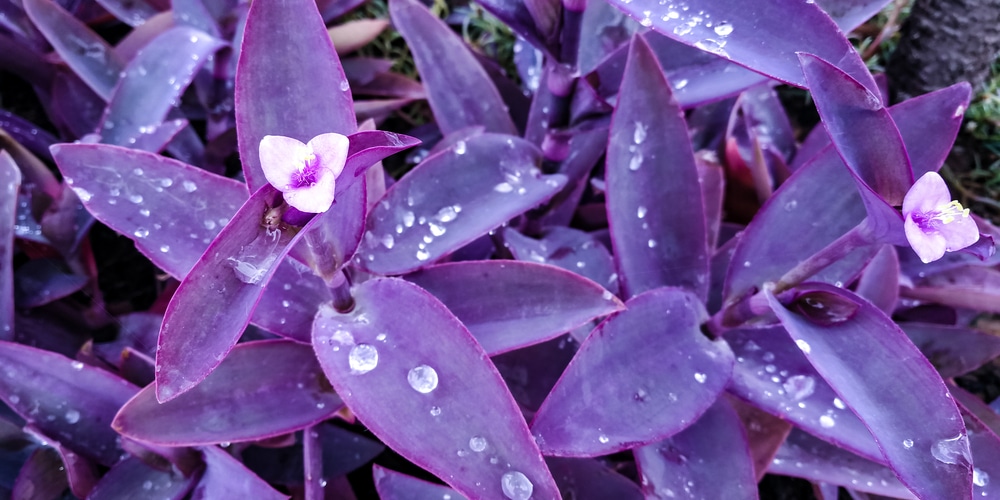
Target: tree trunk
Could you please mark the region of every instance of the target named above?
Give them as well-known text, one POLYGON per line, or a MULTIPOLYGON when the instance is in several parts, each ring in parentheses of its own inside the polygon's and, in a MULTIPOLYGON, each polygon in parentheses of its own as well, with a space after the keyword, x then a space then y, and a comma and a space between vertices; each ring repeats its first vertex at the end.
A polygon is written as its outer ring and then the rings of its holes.
POLYGON ((988 77, 991 64, 1000 49, 1000 0, 915 0, 911 13, 902 26, 900 43, 888 62, 887 71, 893 101, 897 102, 963 81, 970 82, 976 92, 988 77))

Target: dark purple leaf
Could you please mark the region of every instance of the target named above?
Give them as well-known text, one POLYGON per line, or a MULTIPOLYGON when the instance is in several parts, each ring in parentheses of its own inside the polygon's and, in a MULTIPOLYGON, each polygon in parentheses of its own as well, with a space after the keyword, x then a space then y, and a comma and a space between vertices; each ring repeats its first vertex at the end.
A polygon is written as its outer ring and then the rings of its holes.
POLYGON ((0 151, 0 186, 5 186, 5 191, 0 202, 0 339, 7 340, 13 340, 14 316, 14 274, 13 263, 14 251, 15 225, 18 221, 17 207, 19 199, 18 193, 21 181, 20 171, 10 155, 5 151, 0 151))
POLYGON ((101 37, 55 2, 51 0, 26 0, 24 4, 25 10, 35 25, 44 35, 63 61, 95 92, 106 101, 111 98, 113 89, 119 78, 119 74, 125 67, 125 63, 101 37))
MULTIPOLYGON (((220 31, 220 27, 213 17, 207 5, 201 0, 171 0, 171 10, 175 23, 178 25, 188 26, 206 33, 215 38, 222 38, 220 31)), ((229 14, 229 10, 233 8, 233 2, 228 1, 222 2, 213 2, 208 2, 217 9, 222 9, 226 11, 225 14, 229 14)))
POLYGON ((593 282, 553 266, 515 261, 479 261, 435 265, 406 276, 407 280, 417 284, 440 300, 469 330, 487 353, 491 356, 548 340, 597 318, 621 310, 624 306, 612 294, 593 282))
POLYGON ((537 47, 550 53, 554 48, 554 42, 547 40, 539 32, 532 15, 523 0, 478 0, 478 4, 505 24, 515 33, 529 42, 532 50, 537 47))
POLYGON ((400 274, 420 268, 461 247, 515 216, 536 206, 556 193, 565 183, 565 177, 558 174, 543 176, 537 167, 539 153, 534 146, 523 140, 508 136, 487 133, 459 142, 452 148, 429 157, 389 189, 385 196, 369 213, 365 238, 358 253, 361 264, 369 271, 380 274, 400 274))
POLYGON ((381 160, 398 152, 420 144, 420 140, 409 136, 376 130, 358 132, 349 136, 350 144, 347 161, 343 171, 347 173, 353 172, 354 177, 360 176, 370 167, 381 160))
POLYGON ((237 498, 271 500, 286 499, 286 495, 278 492, 260 478, 255 475, 230 454, 215 446, 207 446, 203 450, 206 467, 198 484, 191 493, 192 500, 212 500, 224 498, 237 498))
POLYGON ((968 308, 988 312, 1000 313, 1000 270, 971 265, 939 272, 918 283, 912 288, 904 288, 899 291, 904 297, 960 308, 968 308))
MULTIPOLYGON (((366 179, 362 177, 355 182, 338 184, 335 204, 312 225, 309 230, 305 231, 300 243, 292 248, 290 255, 300 261, 304 262, 327 283, 333 283, 342 278, 337 275, 341 268, 354 254, 362 238, 366 211, 366 179), (350 185, 345 190, 339 190, 341 184, 350 185)), ((302 319, 310 318, 315 310, 314 306, 310 311, 306 311, 302 319)), ((329 296, 329 292, 320 290, 316 297, 329 296)), ((319 302, 307 301, 306 305, 315 306, 319 302)))
POLYGON ((398 279, 375 279, 353 287, 355 306, 349 313, 339 313, 330 307, 321 308, 313 327, 313 346, 328 377, 351 411, 379 438, 398 453, 446 481, 459 492, 474 497, 500 497, 503 491, 510 498, 527 498, 532 492, 539 498, 556 498, 556 487, 518 409, 485 352, 446 307, 417 286, 398 279))
POLYGON ((98 132, 104 143, 124 146, 134 144, 144 134, 152 133, 163 121, 197 71, 211 54, 223 46, 221 42, 200 31, 185 27, 175 27, 158 36, 142 49, 137 56, 128 63, 125 73, 112 93, 98 132))
POLYGON ((896 249, 889 245, 883 245, 867 266, 860 278, 857 286, 856 293, 867 300, 887 314, 891 314, 895 309, 899 294, 899 281, 900 269, 896 249))
MULTIPOLYGON (((16 115, 5 110, 0 110, 0 136, 7 134, 13 139, 13 143, 20 144, 34 155, 47 161, 51 161, 50 146, 59 140, 47 131, 28 121, 16 115)), ((11 145, 5 141, 5 149, 11 145)), ((53 175, 51 183, 57 183, 53 175)), ((46 188, 47 192, 55 192, 50 188, 46 188)))
POLYGON ((52 446, 60 455, 65 471, 66 479, 69 485, 70 491, 79 498, 86 498, 99 480, 99 475, 98 466, 92 461, 80 456, 63 446, 57 443, 53 443, 52 446))
POLYGON ((795 136, 787 114, 782 106, 774 89, 768 85, 759 85, 744 92, 739 99, 738 104, 741 108, 749 130, 760 144, 781 153, 781 157, 787 159, 791 158, 795 151, 795 136))
POLYGON ((288 0, 281 2, 252 2, 247 18, 235 85, 235 100, 240 156, 250 192, 254 192, 267 182, 261 169, 258 151, 260 140, 267 135, 280 135, 306 142, 318 135, 331 132, 349 135, 357 130, 349 85, 314 0, 288 0))
POLYGON ((577 63, 578 69, 581 74, 586 75, 592 71, 607 57, 627 44, 632 36, 641 26, 605 1, 589 0, 583 13, 580 31, 586 35, 581 37, 578 50, 577 63))
MULTIPOLYGON (((327 423, 323 423, 315 427, 319 434, 320 443, 323 449, 323 477, 334 478, 345 475, 371 460, 384 451, 385 447, 377 442, 327 423)), ((303 481, 303 446, 300 441, 291 446, 275 448, 266 448, 259 446, 253 446, 243 451, 242 457, 247 467, 253 470, 268 482, 286 485, 300 485, 303 481)))
POLYGON ((899 206, 914 179, 908 155, 899 132, 889 112, 873 88, 863 84, 831 63, 817 56, 805 53, 800 55, 803 69, 822 121, 833 139, 834 145, 848 167, 868 186, 891 206, 899 206))
POLYGON ((837 394, 816 371, 795 344, 780 327, 756 329, 740 329, 727 331, 725 337, 737 357, 729 391, 760 409, 787 421, 821 438, 876 462, 884 462, 882 454, 865 426, 847 407, 837 394))
POLYGON ((688 292, 678 289, 661 288, 644 293, 626 302, 627 309, 612 316, 589 335, 534 418, 532 429, 540 448, 547 454, 558 456, 595 456, 623 450, 671 436, 692 424, 715 400, 729 382, 733 363, 732 353, 724 341, 712 342, 701 333, 700 326, 706 315, 701 303, 688 292))
POLYGON ((545 231, 540 241, 528 238, 509 228, 504 231, 505 244, 515 258, 519 260, 553 265, 587 278, 601 285, 612 293, 617 295, 619 291, 619 280, 610 252, 590 234, 567 227, 554 227, 545 231))
MULTIPOLYGON (((994 496, 1000 491, 1000 485, 990 482, 990 478, 1000 476, 1000 439, 988 423, 980 419, 979 415, 987 413, 985 405, 980 402, 978 404, 970 402, 969 394, 962 390, 958 389, 964 393, 960 396, 956 394, 956 399, 962 412, 965 425, 968 431, 970 448, 975 459, 972 478, 973 484, 973 497, 978 498, 994 496), (968 408, 966 404, 974 405, 975 410, 968 408)), ((995 421, 994 415, 988 415, 989 420, 995 421)))
POLYGON ((758 481, 762 479, 770 463, 792 428, 792 424, 783 419, 771 415, 752 405, 735 398, 728 398, 729 403, 736 409, 747 433, 747 437, 753 462, 755 474, 758 481))
POLYGON ((624 296, 630 297, 661 286, 682 286, 704 300, 707 294, 709 262, 701 188, 683 113, 672 96, 669 87, 655 58, 642 38, 636 37, 633 41, 616 109, 612 119, 606 164, 606 170, 609 225, 624 296), (677 203, 661 203, 663 199, 682 200, 677 203))
POLYGON ((1000 337, 995 335, 974 329, 956 326, 916 323, 899 323, 899 325, 911 340, 937 369, 943 378, 954 378, 973 371, 1000 355, 1000 337))
POLYGON ((403 474, 380 466, 376 464, 373 468, 373 477, 376 489, 380 498, 384 500, 437 500, 441 498, 459 500, 467 498, 454 490, 446 486, 432 483, 403 474))
POLYGON ((866 21, 872 18, 888 4, 892 0, 818 0, 817 3, 823 10, 833 18, 844 33, 849 33, 866 21))
POLYGON ((586 458, 573 458, 547 457, 546 461, 564 499, 591 500, 617 499, 624 500, 637 500, 643 498, 641 492, 635 483, 624 476, 613 471, 597 460, 586 458))
POLYGON ((36 449, 22 467, 13 486, 11 493, 11 498, 20 499, 38 499, 59 498, 68 487, 67 477, 59 453, 53 448, 44 447, 36 449))
POLYGON ((428 95, 428 99, 439 127, 446 134, 466 127, 478 125, 484 126, 488 132, 515 135, 517 131, 496 88, 485 71, 459 36, 421 4, 413 0, 393 0, 390 4, 390 13, 394 24, 406 41, 412 53, 428 95))
MULTIPOLYGON (((778 474, 825 482, 861 491, 898 498, 913 498, 913 495, 897 478, 891 469, 824 442, 798 429, 794 429, 776 455, 768 468, 769 473, 778 474)), ((954 498, 954 496, 946 496, 940 498, 954 498)))
POLYGON ((781 81, 802 87, 808 87, 800 69, 797 52, 809 52, 830 61, 837 61, 843 70, 872 90, 877 90, 874 81, 860 57, 832 20, 816 4, 791 0, 764 0, 750 5, 722 0, 701 1, 696 8, 685 9, 686 4, 660 4, 655 0, 612 0, 612 4, 661 34, 688 45, 716 55, 781 81))
POLYGON ((153 467, 134 457, 128 457, 115 464, 101 480, 87 498, 91 500, 129 500, 139 498, 149 498, 155 495, 155 498, 167 500, 180 500, 184 498, 194 485, 195 476, 185 477, 171 470, 161 470, 153 467))
POLYGON ((670 438, 634 449, 635 456, 647 498, 670 498, 678 495, 689 498, 746 499, 757 499, 756 479, 747 438, 738 414, 724 399, 719 399, 694 424, 670 438))
POLYGON ((57 259, 34 259, 24 264, 17 269, 14 278, 14 301, 19 308, 31 308, 43 305, 60 299, 70 295, 82 289, 89 281, 88 277, 74 274, 63 269, 63 263, 57 259))
POLYGON ((114 414, 139 389, 105 370, 88 366, 54 353, 12 343, 0 342, 0 365, 4 374, 0 379, 0 398, 23 418, 47 435, 83 456, 91 458, 108 467, 118 461, 121 451, 116 442, 118 435, 109 427, 114 414))
POLYGON ((592 170, 606 150, 608 130, 604 127, 600 127, 590 130, 580 130, 570 136, 567 144, 568 150, 568 156, 561 162, 558 172, 567 176, 568 182, 561 192, 554 196, 550 203, 548 213, 538 222, 543 226, 556 226, 560 227, 569 225, 586 187, 592 170))
POLYGON ((834 317, 820 325, 788 309, 769 293, 768 300, 772 309, 814 367, 866 425, 882 451, 888 464, 904 484, 920 497, 931 498, 971 499, 972 466, 968 439, 957 408, 941 378, 900 329, 883 312, 849 292, 826 284, 814 283, 799 291, 814 291, 838 296, 845 301, 854 301, 858 309, 850 316, 838 322, 834 317), (899 380, 905 380, 908 387, 920 387, 919 393, 901 388, 899 380))
POLYGON ((82 137, 95 131, 101 119, 105 106, 105 102, 79 79, 74 75, 66 73, 59 73, 52 85, 52 100, 51 104, 53 120, 64 134, 70 137, 82 137))
POLYGON ((113 427, 125 436, 141 441, 171 446, 187 446, 262 439, 292 432, 331 417, 341 406, 340 400, 329 387, 309 346, 285 340, 272 340, 240 344, 201 384, 165 403, 158 403, 152 386, 146 387, 123 407, 114 420, 113 427))
MULTIPOLYGON (((527 418, 533 415, 541 405, 576 352, 578 345, 572 333, 545 342, 492 357, 492 361, 507 384, 509 390, 527 418)), ((592 330, 588 325, 575 331, 583 330, 582 337, 592 330)))
POLYGON ((98 4, 118 19, 132 27, 138 27, 157 14, 158 10, 148 0, 95 0, 98 4))

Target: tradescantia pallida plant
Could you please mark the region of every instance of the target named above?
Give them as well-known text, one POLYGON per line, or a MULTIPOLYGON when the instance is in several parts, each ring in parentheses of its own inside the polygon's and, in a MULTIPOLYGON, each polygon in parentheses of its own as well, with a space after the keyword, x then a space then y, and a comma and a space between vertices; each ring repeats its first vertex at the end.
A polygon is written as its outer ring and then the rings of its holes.
POLYGON ((956 499, 995 495, 1000 481, 1000 421, 993 409, 951 381, 1000 355, 1000 341, 969 324, 981 312, 1000 312, 993 227, 953 201, 938 171, 954 140, 971 90, 960 84, 892 106, 844 35, 885 2, 723 1, 481 1, 520 37, 516 66, 525 85, 520 89, 415 0, 390 0, 391 19, 413 52, 423 85, 393 74, 379 60, 339 57, 325 26, 350 7, 337 2, 99 2, 134 31, 113 47, 87 27, 90 11, 44 0, 25 0, 1 35, 25 50, 1 60, 42 95, 59 138, 31 132, 31 124, 7 114, 0 172, 11 195, 3 198, 0 248, 27 263, 2 268, 0 392, 12 436, 31 435, 7 488, 16 490, 49 473, 77 497, 257 498, 350 496, 363 489, 353 471, 362 468, 382 498, 754 498, 764 473, 811 480, 824 498, 838 490, 900 498, 956 499), (116 337, 85 343, 47 323, 28 323, 28 313, 84 289, 97 297, 87 236, 94 219, 133 240, 137 249, 180 284, 162 294, 161 308, 114 318, 116 337), (773 87, 778 82, 809 89, 822 121, 799 145, 773 87), (426 97, 434 125, 397 134, 374 127, 396 106, 426 97), (418 165, 397 180, 387 176, 379 161, 409 148, 418 165), (223 158, 238 151, 240 171, 227 177, 223 158), (62 182, 44 164, 49 152, 62 182))

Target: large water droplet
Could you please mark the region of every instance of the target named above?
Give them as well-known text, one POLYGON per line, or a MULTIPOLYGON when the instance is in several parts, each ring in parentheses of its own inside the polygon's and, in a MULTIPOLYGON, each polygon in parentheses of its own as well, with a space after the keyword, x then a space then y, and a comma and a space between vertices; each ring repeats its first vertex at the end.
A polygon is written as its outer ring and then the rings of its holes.
POLYGON ((713 28, 715 33, 720 36, 724 37, 730 35, 733 31, 733 26, 726 22, 721 22, 713 28))
POLYGON ((984 471, 978 468, 973 468, 973 484, 980 487, 986 487, 989 483, 990 476, 984 471))
POLYGON ((842 410, 846 409, 846 406, 843 401, 838 398, 834 398, 833 403, 835 407, 842 410))
POLYGON ((369 344, 362 343, 353 346, 349 354, 349 364, 352 374, 363 374, 371 371, 378 365, 378 353, 377 348, 369 344))
POLYGON ((791 377, 790 377, 784 382, 783 387, 787 394, 794 400, 799 400, 804 399, 813 394, 815 387, 815 381, 812 377, 804 375, 796 375, 791 377))
POLYGON ((822 326, 830 326, 845 322, 852 318, 860 306, 860 304, 844 296, 824 291, 811 291, 802 294, 795 299, 794 306, 801 314, 815 324, 822 326))
POLYGON ((469 448, 473 451, 477 452, 481 452, 485 450, 487 446, 487 441, 484 437, 480 436, 475 436, 469 439, 469 448))
POLYGON ((960 434, 953 438, 938 440, 931 448, 931 452, 933 457, 940 462, 947 464, 954 464, 967 465, 971 464, 971 454, 967 437, 964 435, 960 434))
POLYGON ((694 375, 695 380, 699 383, 704 383, 707 379, 707 375, 703 373, 697 372, 694 375))
POLYGON ((418 392, 425 394, 432 392, 437 388, 439 380, 438 375, 435 369, 426 365, 422 365, 412 368, 407 375, 407 380, 410 386, 418 392))
POLYGON ((835 420, 831 416, 827 415, 823 415, 819 418, 819 422, 822 428, 832 428, 835 424, 835 420))
POLYGON ((802 352, 807 354, 811 352, 811 348, 809 344, 804 340, 800 339, 796 339, 795 342, 796 344, 802 352))
POLYGON ((502 491, 507 498, 513 500, 528 500, 531 496, 533 492, 533 485, 529 479, 522 473, 518 471, 510 471, 502 475, 501 482, 502 491))

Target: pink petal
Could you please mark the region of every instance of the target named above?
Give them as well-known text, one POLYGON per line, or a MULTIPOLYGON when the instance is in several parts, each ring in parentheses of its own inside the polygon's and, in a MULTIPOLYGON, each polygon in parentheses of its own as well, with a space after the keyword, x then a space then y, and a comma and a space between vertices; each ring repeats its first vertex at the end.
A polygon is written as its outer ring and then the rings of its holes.
POLYGON ((952 251, 959 250, 967 247, 975 243, 979 240, 980 234, 978 227, 972 217, 966 216, 957 217, 951 222, 940 226, 939 231, 946 240, 947 244, 946 251, 952 251))
POLYGON ((335 193, 335 174, 330 170, 326 168, 319 168, 317 171, 317 176, 315 184, 305 187, 291 190, 284 193, 284 198, 287 203, 293 207, 303 212, 312 213, 321 213, 327 211, 331 206, 333 202, 335 193))
POLYGON ((317 136, 310 140, 308 145, 319 160, 320 167, 329 169, 333 173, 334 177, 338 176, 342 171, 346 162, 349 146, 349 141, 347 137, 343 135, 335 133, 326 133, 317 136))
POLYGON ((934 211, 938 207, 951 201, 951 195, 944 180, 937 172, 929 171, 919 178, 905 195, 902 206, 902 213, 906 216, 915 212, 927 213, 934 211))
POLYGON ((945 254, 947 243, 945 237, 937 232, 924 232, 916 222, 914 222, 911 215, 907 215, 904 224, 904 230, 907 240, 914 251, 921 259, 925 263, 933 262, 941 258, 945 254))
POLYGON ((297 140, 289 137, 268 135, 261 139, 259 147, 259 155, 262 169, 267 181, 280 191, 285 192, 292 181, 292 175, 302 167, 303 160, 310 151, 308 146, 297 140))

